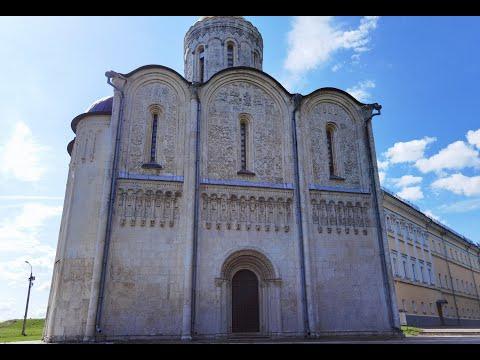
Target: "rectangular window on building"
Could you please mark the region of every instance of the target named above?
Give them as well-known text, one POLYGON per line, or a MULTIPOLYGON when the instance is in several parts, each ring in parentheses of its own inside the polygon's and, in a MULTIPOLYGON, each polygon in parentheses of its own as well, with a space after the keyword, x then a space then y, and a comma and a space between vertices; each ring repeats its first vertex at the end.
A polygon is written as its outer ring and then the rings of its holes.
POLYGON ((408 278, 407 267, 406 262, 407 261, 403 260, 403 265, 404 277, 407 278, 408 278))
POLYGON ((417 281, 417 278, 415 268, 415 264, 412 263, 412 277, 414 281, 417 281))
POLYGON ((428 269, 429 279, 430 284, 434 284, 433 278, 432 276, 432 272, 430 268, 428 269))
POLYGON ((441 276, 440 272, 438 275, 439 282, 439 286, 442 287, 443 287, 441 276))
POLYGON ((395 276, 398 276, 397 261, 398 260, 394 257, 392 262, 393 266, 393 271, 395 276))
POLYGON ((414 300, 412 300, 412 309, 414 313, 418 313, 417 312, 416 304, 414 300))
POLYGON ((447 275, 445 275, 444 279, 445 277, 445 287, 448 288, 449 288, 449 285, 447 275))

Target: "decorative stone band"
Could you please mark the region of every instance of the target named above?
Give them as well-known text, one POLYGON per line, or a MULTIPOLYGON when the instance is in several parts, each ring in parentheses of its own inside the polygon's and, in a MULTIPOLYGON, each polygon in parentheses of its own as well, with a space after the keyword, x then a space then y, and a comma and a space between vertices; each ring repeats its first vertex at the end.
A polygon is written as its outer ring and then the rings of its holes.
POLYGON ((338 192, 362 194, 369 195, 370 193, 371 192, 366 192, 360 189, 353 188, 349 188, 342 186, 327 186, 316 184, 309 184, 309 189, 312 190, 325 191, 338 192))
POLYGON ((372 226, 371 213, 370 194, 364 194, 342 193, 333 194, 329 192, 311 191, 312 223, 316 225, 319 233, 325 232, 330 235, 332 232, 358 235, 361 231, 364 235, 368 235, 368 227, 372 226))
POLYGON ((291 227, 292 219, 292 202, 293 194, 291 191, 279 190, 256 190, 249 188, 239 188, 235 189, 227 188, 220 188, 216 186, 206 186, 204 185, 201 190, 201 220, 206 230, 225 230, 278 232, 280 231, 289 232, 291 227))
POLYGON ((162 228, 169 227, 174 227, 179 215, 179 199, 182 194, 180 183, 171 183, 151 181, 140 182, 125 180, 121 180, 118 186, 117 197, 117 214, 121 226, 129 225, 132 226, 140 225, 153 227, 158 225, 162 228))
POLYGON ((185 181, 183 176, 169 175, 156 175, 144 174, 132 173, 121 171, 119 173, 119 179, 143 180, 155 180, 159 181, 176 182, 181 182, 185 181))
POLYGON ((257 182, 245 180, 239 180, 235 179, 229 180, 217 179, 201 178, 201 184, 221 185, 232 186, 243 186, 260 188, 281 189, 289 189, 287 190, 293 189, 293 183, 279 183, 261 182, 257 182))

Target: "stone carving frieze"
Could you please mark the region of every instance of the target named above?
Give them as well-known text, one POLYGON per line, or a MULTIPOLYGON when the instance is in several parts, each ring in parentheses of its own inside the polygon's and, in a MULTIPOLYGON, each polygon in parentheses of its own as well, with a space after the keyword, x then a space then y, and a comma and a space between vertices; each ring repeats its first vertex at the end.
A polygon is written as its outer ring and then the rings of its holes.
POLYGON ((336 127, 335 137, 334 142, 335 156, 340 176, 344 178, 343 185, 357 187, 361 185, 360 163, 358 146, 361 138, 357 132, 357 127, 354 121, 350 116, 343 108, 336 104, 324 102, 320 103, 313 107, 308 115, 309 123, 310 150, 312 159, 313 173, 314 182, 321 184, 328 183, 329 179, 328 158, 326 136, 326 127, 327 123, 334 123, 336 127))
POLYGON ((117 217, 119 218, 121 226, 144 226, 153 227, 157 226, 161 228, 173 227, 178 223, 180 199, 182 192, 181 183, 171 183, 152 181, 121 181, 118 186, 117 195, 117 217))
POLYGON ((312 222, 317 229, 319 233, 330 233, 358 235, 360 233, 364 235, 368 235, 368 230, 373 224, 371 218, 371 206, 370 195, 366 194, 334 194, 330 192, 315 191, 311 191, 312 222))
POLYGON ((201 192, 201 222, 205 229, 212 230, 253 231, 278 232, 288 232, 291 230, 293 215, 293 208, 292 204, 293 192, 280 190, 259 190, 244 188, 234 188, 230 189, 206 186, 201 192))

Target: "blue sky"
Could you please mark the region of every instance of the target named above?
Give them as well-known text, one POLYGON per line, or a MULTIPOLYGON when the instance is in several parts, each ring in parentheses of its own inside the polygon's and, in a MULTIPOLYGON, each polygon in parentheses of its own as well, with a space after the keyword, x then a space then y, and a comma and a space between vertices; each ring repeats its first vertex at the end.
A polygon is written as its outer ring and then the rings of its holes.
MULTIPOLYGON (((480 242, 479 221, 480 209, 480 111, 478 96, 480 41, 480 18, 470 17, 247 17, 262 33, 264 41, 264 71, 278 79, 289 91, 307 94, 320 87, 336 87, 347 91, 363 102, 378 102, 383 106, 382 115, 373 119, 377 155, 383 185, 475 242, 480 242)), ((3 17, 0 21, 0 67, 2 74, 0 85, 0 159, 2 163, 0 170, 0 320, 23 317, 29 271, 25 259, 31 261, 37 279, 32 290, 30 316, 39 317, 45 314, 58 234, 69 162, 66 145, 74 137, 69 122, 97 99, 112 94, 112 89, 106 82, 105 71, 112 70, 125 73, 145 64, 162 64, 183 73, 183 36, 198 17, 81 17, 29 18, 3 17)))

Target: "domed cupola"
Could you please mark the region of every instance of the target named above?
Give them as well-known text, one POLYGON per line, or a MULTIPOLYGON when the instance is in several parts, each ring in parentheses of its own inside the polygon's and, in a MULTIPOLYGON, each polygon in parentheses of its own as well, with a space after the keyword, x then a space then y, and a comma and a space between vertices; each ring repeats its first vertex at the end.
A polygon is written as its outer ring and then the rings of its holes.
POLYGON ((251 23, 240 16, 203 16, 189 29, 185 36, 184 43, 184 55, 185 77, 188 81, 201 82, 206 82, 217 72, 228 67, 241 66, 253 67, 261 70, 263 59, 263 41, 260 33, 256 27, 251 23))

